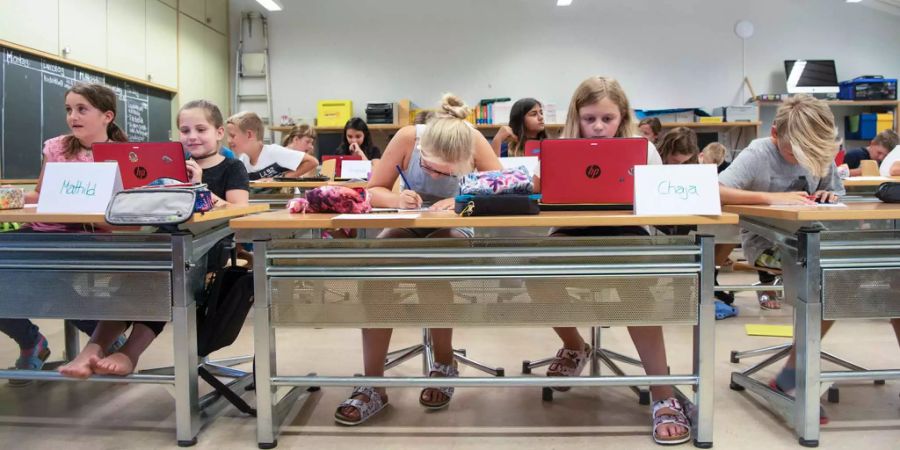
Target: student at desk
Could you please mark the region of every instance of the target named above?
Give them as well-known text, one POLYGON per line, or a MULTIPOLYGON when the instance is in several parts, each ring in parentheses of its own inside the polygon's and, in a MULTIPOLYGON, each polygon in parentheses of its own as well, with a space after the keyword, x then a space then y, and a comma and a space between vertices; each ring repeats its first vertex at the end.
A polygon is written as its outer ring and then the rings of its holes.
POLYGON ((342 136, 342 143, 335 153, 337 155, 348 155, 357 156, 364 160, 370 160, 379 159, 382 154, 381 150, 373 144, 373 142, 370 131, 365 121, 357 117, 350 119, 346 122, 342 136))
POLYGON ((315 129, 307 123, 294 126, 289 133, 285 135, 282 141, 282 146, 289 149, 298 151, 310 155, 315 155, 315 144, 317 136, 315 129))
POLYGON ((225 128, 229 147, 239 155, 239 159, 245 166, 251 181, 264 180, 269 180, 276 176, 299 177, 317 169, 318 161, 309 154, 288 149, 276 144, 264 145, 263 140, 264 126, 262 120, 255 112, 240 112, 228 118, 225 128))
MULTIPOLYGON (((835 142, 837 134, 831 109, 823 102, 804 94, 787 99, 777 110, 771 131, 771 137, 754 140, 746 150, 741 152, 729 168, 720 175, 720 193, 723 204, 771 204, 814 205, 813 199, 826 202, 835 202, 844 190, 833 161, 837 150, 835 142)), ((781 268, 781 254, 773 243, 753 233, 742 232, 744 251, 748 261, 757 265, 775 268, 781 268)), ((769 386, 791 395, 795 389, 796 355, 793 348, 784 367, 769 386)), ((823 321, 821 329, 823 337, 833 324, 833 321, 823 321)), ((892 325, 900 340, 900 319, 892 319, 892 325)), ((823 409, 820 414, 820 422, 827 423, 827 417, 823 409)), ((760 299, 761 306, 766 307, 760 299)))
MULTIPOLYGON (((37 203, 41 191, 44 165, 48 162, 93 162, 92 147, 93 143, 110 141, 123 142, 127 141, 126 135, 115 123, 117 101, 115 93, 105 85, 80 83, 67 90, 64 96, 66 123, 72 133, 47 140, 44 144, 42 169, 35 190, 26 194, 26 203, 37 203)), ((26 370, 40 370, 51 353, 47 340, 39 331, 38 327, 26 319, 0 319, 0 330, 16 341, 20 348, 20 355, 15 364, 15 369, 26 370)), ((95 231, 92 225, 72 225, 45 223, 30 223, 23 227, 21 232, 86 232, 95 231)), ((96 321, 76 320, 72 323, 89 336, 95 331, 96 321)), ((102 348, 115 350, 125 340, 117 341, 121 333, 112 337, 108 344, 102 348)), ((10 380, 10 385, 24 385, 31 381, 10 380)))
POLYGON ((543 108, 541 103, 533 98, 524 98, 515 102, 510 110, 509 125, 501 126, 491 143, 496 155, 503 157, 507 156, 514 157, 524 156, 525 140, 539 140, 548 138, 545 128, 543 108), (508 142, 504 152, 503 144, 508 142))
MULTIPOLYGON (((220 143, 224 133, 222 114, 216 105, 206 100, 197 100, 186 103, 178 113, 177 120, 181 142, 191 155, 191 160, 186 161, 192 183, 205 183, 212 193, 216 206, 235 205, 247 205, 249 196, 248 177, 242 163, 234 159, 227 159, 220 152, 220 143)), ((105 375, 127 375, 133 372, 141 355, 165 327, 165 322, 145 322, 101 321, 88 342, 76 358, 59 369, 61 374, 75 378, 87 378, 94 374, 105 375), (127 330, 130 325, 132 330, 125 344, 115 352, 106 352, 112 341, 127 330)), ((209 270, 214 271, 222 262, 208 261, 209 270)))
POLYGON ((872 139, 868 146, 848 150, 844 158, 844 163, 849 169, 850 176, 862 176, 861 161, 866 160, 873 160, 881 164, 890 151, 900 143, 900 138, 895 130, 889 129, 881 132, 872 139))
MULTIPOLYGON (((592 77, 583 81, 576 89, 570 102, 562 138, 598 139, 632 137, 637 133, 634 116, 626 95, 618 81, 607 77, 592 77)), ((649 388, 654 401, 651 409, 652 437, 658 444, 674 444, 686 442, 691 438, 691 427, 683 406, 675 396, 674 387, 662 385, 649 388)), ((584 340, 575 327, 557 327, 553 329, 564 344, 547 370, 547 376, 579 376, 590 359, 593 349, 584 340)), ((629 326, 628 330, 647 375, 668 375, 668 365, 662 326, 629 326)), ((649 236, 648 231, 642 227, 579 227, 555 229, 550 236, 649 236)), ((569 296, 565 289, 525 283, 531 296, 538 298, 565 299, 569 296)), ((654 144, 647 141, 648 164, 662 164, 661 158, 654 144)), ((651 292, 645 288, 636 288, 643 290, 639 295, 645 298, 652 298, 651 292)), ((536 192, 540 189, 540 175, 535 177, 536 192)), ((569 387, 556 387, 557 391, 568 391, 569 387)))
MULTIPOLYGON (((503 167, 484 136, 465 120, 469 110, 460 98, 451 94, 445 94, 438 114, 425 125, 406 126, 400 130, 390 142, 369 181, 372 206, 409 209, 430 205, 432 210, 449 210, 454 208, 454 199, 458 191, 458 177, 472 171, 499 170, 503 167), (393 192, 392 188, 398 177, 398 167, 403 170, 404 184, 408 183, 400 193, 393 192)), ((335 412, 335 421, 345 425, 358 425, 382 410, 389 401, 383 387, 357 387, 335 412)), ((392 329, 362 329, 365 376, 383 376, 386 356, 392 333, 392 329)), ((430 372, 431 377, 454 377, 459 375, 453 358, 452 329, 431 329, 435 360, 430 372)), ((473 231, 467 228, 443 229, 395 228, 384 230, 378 238, 421 238, 472 237, 473 231)), ((440 409, 448 406, 454 391, 453 387, 424 388, 418 401, 427 409, 440 409)), ((444 298, 451 294, 449 286, 433 286, 430 290, 427 286, 418 286, 420 298, 444 298)), ((368 292, 383 292, 392 289, 390 283, 387 287, 367 289, 368 292)))

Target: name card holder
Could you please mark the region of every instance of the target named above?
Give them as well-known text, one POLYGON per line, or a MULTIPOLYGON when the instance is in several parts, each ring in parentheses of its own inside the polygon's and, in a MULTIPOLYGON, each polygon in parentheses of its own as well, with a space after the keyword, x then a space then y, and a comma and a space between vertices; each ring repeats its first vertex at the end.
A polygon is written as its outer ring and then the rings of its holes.
POLYGON ((113 196, 122 189, 122 183, 117 163, 96 163, 66 162, 64 163, 46 163, 44 170, 37 212, 44 213, 103 214, 113 196))
POLYGON ((651 165, 635 167, 635 206, 634 210, 636 215, 721 215, 721 207, 717 169, 715 165, 707 164, 688 164, 686 165, 651 165))

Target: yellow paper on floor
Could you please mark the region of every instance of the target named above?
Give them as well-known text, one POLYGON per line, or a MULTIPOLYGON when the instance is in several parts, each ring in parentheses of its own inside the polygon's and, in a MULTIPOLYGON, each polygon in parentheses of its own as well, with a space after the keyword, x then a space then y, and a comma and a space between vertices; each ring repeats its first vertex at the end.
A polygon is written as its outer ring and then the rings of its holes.
POLYGON ((792 325, 775 325, 753 324, 746 324, 745 327, 747 335, 754 336, 785 337, 793 337, 792 325))

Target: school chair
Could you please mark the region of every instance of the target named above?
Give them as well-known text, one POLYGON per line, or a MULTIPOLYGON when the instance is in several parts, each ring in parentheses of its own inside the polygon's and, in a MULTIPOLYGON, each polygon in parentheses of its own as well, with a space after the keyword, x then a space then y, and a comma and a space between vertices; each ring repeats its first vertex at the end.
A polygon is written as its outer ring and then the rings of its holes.
POLYGON ((864 160, 860 162, 861 176, 874 177, 880 176, 878 164, 875 160, 864 160))
POLYGON ((320 174, 329 177, 332 181, 335 177, 336 173, 336 159, 330 159, 328 160, 324 160, 321 164, 320 170, 320 174))

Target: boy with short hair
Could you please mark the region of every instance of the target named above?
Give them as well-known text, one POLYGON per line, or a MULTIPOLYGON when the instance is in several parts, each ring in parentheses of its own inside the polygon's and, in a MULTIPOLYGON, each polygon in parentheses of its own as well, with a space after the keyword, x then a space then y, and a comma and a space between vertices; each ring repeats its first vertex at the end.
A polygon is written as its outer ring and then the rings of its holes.
POLYGON ((262 120, 256 113, 244 111, 231 116, 226 123, 226 133, 229 147, 239 155, 239 160, 244 163, 251 181, 266 180, 279 176, 296 178, 316 169, 319 161, 307 153, 288 149, 276 144, 264 144, 262 138, 264 127, 262 120))

